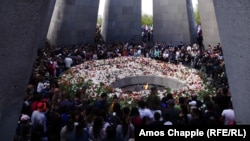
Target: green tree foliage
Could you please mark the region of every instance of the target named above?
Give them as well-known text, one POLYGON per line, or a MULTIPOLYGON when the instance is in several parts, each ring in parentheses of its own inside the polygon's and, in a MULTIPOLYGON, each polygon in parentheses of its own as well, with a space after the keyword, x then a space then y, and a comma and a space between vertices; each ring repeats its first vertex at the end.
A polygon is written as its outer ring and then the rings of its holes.
POLYGON ((150 26, 153 25, 153 16, 152 15, 144 14, 142 16, 141 23, 142 25, 146 25, 150 26))
POLYGON ((98 16, 97 23, 97 24, 101 26, 102 24, 103 19, 102 16, 98 16))
MULTIPOLYGON (((194 12, 195 20, 197 24, 201 24, 199 10, 198 12, 198 8, 196 8, 194 12)), ((198 7, 198 6, 199 5, 195 6, 198 7)))

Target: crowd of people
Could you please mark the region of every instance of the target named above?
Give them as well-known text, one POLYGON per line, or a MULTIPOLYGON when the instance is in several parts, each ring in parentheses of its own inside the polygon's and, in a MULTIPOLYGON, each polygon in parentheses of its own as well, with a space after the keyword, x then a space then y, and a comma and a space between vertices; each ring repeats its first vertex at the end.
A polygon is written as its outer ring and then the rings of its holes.
POLYGON ((153 40, 153 24, 152 26, 144 25, 142 26, 141 27, 141 40, 144 42, 152 42, 153 40))
POLYGON ((46 43, 45 47, 38 50, 37 58, 34 64, 32 73, 27 88, 16 131, 15 141, 86 141, 90 140, 95 141, 102 141, 109 140, 124 141, 133 140, 135 127, 139 125, 231 125, 235 125, 235 117, 233 107, 231 101, 230 90, 228 85, 222 49, 222 45, 218 43, 216 46, 209 45, 204 51, 197 43, 189 44, 182 43, 176 44, 170 41, 169 43, 163 42, 154 42, 154 46, 149 46, 145 43, 124 42, 89 44, 80 44, 68 47, 64 46, 60 47, 53 47, 46 43), (158 91, 156 87, 152 87, 149 97, 145 100, 140 100, 137 106, 129 107, 121 107, 118 96, 114 96, 112 101, 107 101, 108 93, 102 93, 93 104, 89 104, 89 101, 85 87, 75 93, 73 98, 59 88, 58 79, 66 70, 75 65, 81 64, 86 61, 101 59, 113 58, 121 56, 138 56, 138 55, 176 64, 182 64, 202 71, 210 80, 210 84, 217 88, 213 95, 204 95, 203 99, 198 99, 196 92, 189 97, 181 97, 177 100, 173 98, 172 93, 168 93, 161 99, 156 95, 158 91))

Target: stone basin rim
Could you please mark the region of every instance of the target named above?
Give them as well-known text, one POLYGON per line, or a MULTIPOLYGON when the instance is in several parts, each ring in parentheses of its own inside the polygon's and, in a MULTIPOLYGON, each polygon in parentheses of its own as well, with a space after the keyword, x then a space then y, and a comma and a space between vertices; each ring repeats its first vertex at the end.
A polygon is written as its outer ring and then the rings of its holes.
POLYGON ((115 81, 110 84, 111 87, 116 88, 121 88, 132 85, 144 85, 146 84, 151 85, 155 85, 165 87, 167 88, 168 87, 174 90, 176 90, 182 88, 186 86, 186 84, 178 79, 171 77, 162 76, 152 75, 140 75, 136 76, 126 77, 115 81))

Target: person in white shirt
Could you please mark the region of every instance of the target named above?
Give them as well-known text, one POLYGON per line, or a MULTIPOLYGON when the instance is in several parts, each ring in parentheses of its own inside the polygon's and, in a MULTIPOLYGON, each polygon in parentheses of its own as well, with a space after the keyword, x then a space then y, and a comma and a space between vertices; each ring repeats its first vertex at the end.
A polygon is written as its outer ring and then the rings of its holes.
POLYGON ((165 49, 163 53, 163 57, 164 61, 168 62, 169 60, 169 53, 168 49, 165 49))
POLYGON ((192 48, 189 44, 186 49, 188 52, 192 50, 192 48))
POLYGON ((49 84, 46 83, 45 85, 45 78, 43 77, 42 76, 39 80, 38 84, 37 85, 37 91, 35 91, 39 94, 46 94, 50 91, 48 91, 49 87, 49 84))
POLYGON ((70 68, 71 67, 73 63, 73 59, 69 57, 66 57, 64 60, 65 65, 66 69, 70 68))
POLYGON ((229 102, 228 107, 228 108, 223 110, 221 114, 221 119, 220 117, 221 123, 222 121, 224 125, 234 125, 235 123, 235 114, 232 104, 232 102, 229 102))
POLYGON ((139 110, 138 108, 140 115, 141 119, 143 119, 143 117, 149 117, 151 123, 152 121, 153 123, 154 117, 154 116, 150 109, 146 107, 146 102, 142 100, 139 102, 139 110))
POLYGON ((141 46, 140 45, 138 46, 137 55, 140 56, 141 56, 141 46))

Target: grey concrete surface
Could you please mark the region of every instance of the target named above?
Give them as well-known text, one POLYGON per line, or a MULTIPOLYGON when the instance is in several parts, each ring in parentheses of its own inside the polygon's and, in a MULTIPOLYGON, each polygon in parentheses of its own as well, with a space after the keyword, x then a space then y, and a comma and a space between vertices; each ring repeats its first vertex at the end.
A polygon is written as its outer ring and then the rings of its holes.
POLYGON ((186 0, 187 4, 188 18, 189 25, 190 35, 190 43, 194 43, 197 42, 197 29, 196 31, 197 27, 196 29, 197 26, 195 21, 194 10, 192 0, 186 0))
POLYGON ((49 42, 53 45, 65 46, 69 46, 78 44, 93 43, 94 41, 96 29, 97 19, 99 4, 99 0, 58 0, 56 2, 52 17, 47 36, 49 42))
POLYGON ((43 30, 42 31, 42 37, 40 39, 39 48, 43 48, 45 44, 46 40, 49 27, 53 12, 55 6, 56 0, 51 0, 50 3, 49 10, 47 11, 47 15, 45 19, 45 25, 43 30))
POLYGON ((191 39, 193 39, 192 35, 191 26, 193 27, 193 23, 190 23, 188 11, 190 10, 190 6, 188 6, 188 4, 187 0, 154 0, 153 3, 153 14, 154 34, 154 41, 164 41, 168 43, 171 41, 176 44, 177 44, 181 41, 187 44, 191 44, 191 39))
POLYGON ((106 42, 112 42, 114 41, 125 42, 133 40, 138 43, 141 39, 141 31, 140 26, 141 28, 141 0, 106 0, 103 18, 102 29, 101 33, 103 37, 106 42))
POLYGON ((215 14, 213 0, 198 0, 198 8, 200 15, 201 24, 203 35, 203 43, 205 48, 208 48, 208 45, 211 45, 212 47, 220 43, 220 39, 217 22, 216 20, 216 16, 215 14))
POLYGON ((213 0, 217 22, 218 22, 218 27, 220 35, 220 39, 223 47, 223 51, 225 59, 226 71, 228 75, 229 84, 232 97, 233 105, 235 111, 237 124, 245 124, 250 125, 250 114, 249 110, 250 104, 250 94, 249 96, 250 88, 250 72, 249 74, 250 66, 249 62, 250 58, 249 54, 250 52, 249 44, 250 42, 250 34, 249 30, 250 28, 249 22, 250 24, 250 1, 242 0, 233 1, 223 0, 213 0))
POLYGON ((44 19, 46 18, 48 9, 49 9, 50 0, 0 0, 0 58, 1 59, 0 80, 0 141, 12 141, 14 136, 16 127, 24 97, 25 92, 31 72, 33 63, 35 59, 37 51, 39 45, 39 41, 42 36, 42 31, 45 24, 44 19))

